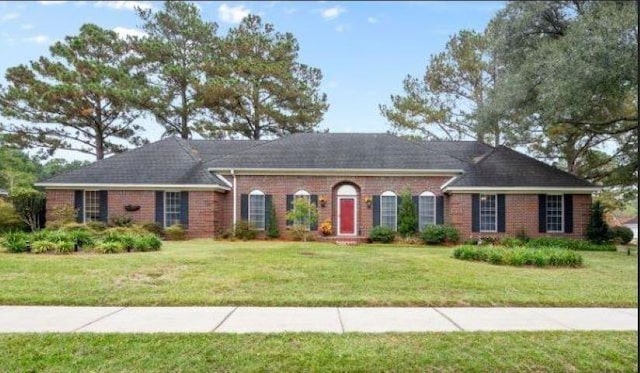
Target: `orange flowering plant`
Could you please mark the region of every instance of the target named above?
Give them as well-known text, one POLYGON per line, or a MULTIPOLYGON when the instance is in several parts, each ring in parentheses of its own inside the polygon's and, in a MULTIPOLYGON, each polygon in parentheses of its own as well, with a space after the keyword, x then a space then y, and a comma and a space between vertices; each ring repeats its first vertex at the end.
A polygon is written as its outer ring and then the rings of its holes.
POLYGON ((332 224, 330 219, 327 219, 321 223, 320 228, 321 234, 325 236, 329 236, 332 232, 332 224))

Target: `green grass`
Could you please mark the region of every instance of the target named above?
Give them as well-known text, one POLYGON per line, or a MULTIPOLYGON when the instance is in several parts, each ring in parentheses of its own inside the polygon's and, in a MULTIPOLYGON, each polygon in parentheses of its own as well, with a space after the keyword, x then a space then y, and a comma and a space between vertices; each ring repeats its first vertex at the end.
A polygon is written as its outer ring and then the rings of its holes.
POLYGON ((463 261, 452 258, 453 248, 416 246, 361 245, 354 247, 337 246, 333 244, 261 241, 245 242, 219 242, 207 239, 182 242, 167 242, 160 252, 105 255, 89 254, 59 255, 41 255, 0 253, 0 304, 97 305, 213 305, 312 306, 487 306, 491 305, 602 306, 637 306, 637 256, 629 256, 621 252, 583 252, 584 266, 580 268, 548 268, 495 266, 490 264, 463 261))
POLYGON ((86 371, 169 372, 190 371, 270 371, 274 372, 305 371, 355 371, 368 372, 385 371, 458 372, 462 371, 533 372, 636 372, 638 367, 637 332, 530 332, 502 333, 399 334, 345 334, 214 335, 210 334, 178 335, 94 335, 80 334, 0 335, 0 371, 36 371, 59 372, 86 371))

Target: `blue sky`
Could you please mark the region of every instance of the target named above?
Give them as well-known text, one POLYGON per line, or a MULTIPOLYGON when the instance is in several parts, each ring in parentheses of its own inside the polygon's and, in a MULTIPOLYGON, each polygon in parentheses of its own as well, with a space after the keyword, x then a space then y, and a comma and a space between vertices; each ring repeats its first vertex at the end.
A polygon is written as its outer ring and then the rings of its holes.
MULTIPOLYGON (((258 14, 282 32, 292 32, 298 40, 300 47, 300 61, 321 69, 324 75, 322 89, 328 96, 330 107, 319 127, 334 132, 384 132, 390 128, 379 113, 378 105, 389 101, 390 94, 402 93, 402 81, 407 74, 422 76, 430 55, 442 51, 449 36, 462 29, 483 30, 496 11, 503 7, 504 2, 336 2, 330 1, 302 2, 272 1, 268 2, 198 2, 203 18, 218 23, 222 34, 248 13, 258 14)), ((0 84, 5 84, 4 73, 7 68, 47 55, 49 45, 67 35, 76 34, 83 23, 91 23, 123 33, 139 33, 140 21, 133 10, 134 5, 159 9, 163 3, 142 1, 102 1, 94 2, 35 1, 31 2, 0 2, 0 84)), ((163 131, 150 119, 143 119, 147 136, 152 142, 158 139, 163 131)), ((57 155, 67 158, 88 159, 92 157, 63 151, 57 155)))

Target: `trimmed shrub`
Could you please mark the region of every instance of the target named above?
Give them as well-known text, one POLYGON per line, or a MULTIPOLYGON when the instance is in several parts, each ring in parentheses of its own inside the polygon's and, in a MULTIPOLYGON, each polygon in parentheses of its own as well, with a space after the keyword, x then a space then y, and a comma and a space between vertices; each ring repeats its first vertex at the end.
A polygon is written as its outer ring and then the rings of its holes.
POLYGON ((126 250, 125 249, 124 245, 120 242, 114 241, 110 241, 112 242, 102 242, 95 246, 94 249, 95 252, 107 254, 114 253, 122 253, 126 250))
POLYGON ((370 241, 376 243, 392 243, 395 239, 395 232, 390 228, 381 226, 377 226, 372 229, 369 236, 370 241))
POLYGON ((458 242, 460 238, 458 230, 454 227, 449 225, 429 225, 424 228, 421 234, 421 238, 425 244, 438 244, 449 243, 454 244, 458 242))
POLYGON ((545 237, 532 238, 524 245, 528 247, 535 248, 555 247, 578 251, 615 251, 616 249, 615 245, 609 244, 595 244, 587 241, 561 237, 545 237))
POLYGON ((39 240, 41 241, 34 241, 31 245, 31 252, 37 254, 52 252, 58 250, 58 246, 56 243, 49 241, 43 240, 39 240))
POLYGON ((633 238, 633 231, 629 228, 625 226, 616 226, 611 229, 611 234, 614 239, 622 244, 628 244, 633 238))
POLYGON ((586 229, 586 236, 589 241, 596 244, 600 244, 608 242, 611 238, 608 225, 604 219, 604 208, 600 202, 601 201, 596 201, 591 205, 590 210, 590 219, 588 225, 586 229))
POLYGON ((24 227, 24 225, 19 215, 16 211, 12 204, 0 199, 0 232, 4 232, 16 230, 20 229, 24 227))
POLYGON ((116 227, 131 227, 133 221, 131 217, 126 215, 118 215, 120 216, 115 216, 111 218, 110 219, 110 225, 116 227))
POLYGON ((152 233, 158 236, 163 237, 164 235, 164 228, 161 223, 153 222, 149 222, 148 223, 144 223, 141 227, 148 232, 152 233))
POLYGON ((182 225, 178 224, 175 224, 165 228, 165 239, 169 240, 178 241, 185 240, 186 236, 186 234, 185 230, 182 225))
POLYGON ((456 259, 487 262, 492 264, 501 265, 510 265, 514 266, 531 265, 541 267, 551 266, 560 267, 578 267, 582 265, 583 259, 581 255, 573 251, 559 248, 550 248, 536 249, 525 247, 507 248, 488 246, 474 246, 464 245, 455 249, 453 255, 456 259))
POLYGON ((525 242, 517 238, 505 236, 500 239, 500 244, 506 247, 510 247, 510 248, 514 247, 523 246, 525 242))
POLYGON ((28 252, 29 248, 28 241, 29 243, 29 235, 25 232, 17 231, 12 232, 5 233, 0 242, 0 244, 7 249, 7 251, 11 253, 15 253, 28 252))
POLYGON ((266 235, 270 238, 277 238, 281 235, 280 234, 278 227, 276 212, 274 204, 271 204, 269 212, 269 222, 266 231, 266 235))
POLYGON ((237 222, 235 227, 234 234, 235 237, 242 240, 252 240, 256 238, 258 233, 251 225, 248 221, 242 220, 237 222))
POLYGON ((460 238, 458 230, 454 227, 449 225, 442 225, 443 229, 445 233, 445 242, 453 244, 455 244, 459 242, 460 238))
POLYGON ((107 224, 101 221, 91 221, 86 223, 86 226, 90 229, 94 231, 98 232, 105 231, 103 230, 107 229, 107 224))

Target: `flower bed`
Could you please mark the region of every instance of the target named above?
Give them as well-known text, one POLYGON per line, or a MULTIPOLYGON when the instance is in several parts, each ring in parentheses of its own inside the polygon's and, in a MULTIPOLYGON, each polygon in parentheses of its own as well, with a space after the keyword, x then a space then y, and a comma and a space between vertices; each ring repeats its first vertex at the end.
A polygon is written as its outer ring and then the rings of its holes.
POLYGON ((573 251, 561 248, 550 247, 540 248, 520 247, 510 248, 490 246, 478 246, 464 245, 455 249, 453 254, 454 258, 465 260, 486 262, 497 265, 505 265, 518 266, 531 265, 539 267, 545 267, 549 266, 558 267, 578 267, 582 266, 583 259, 581 255, 573 251))

